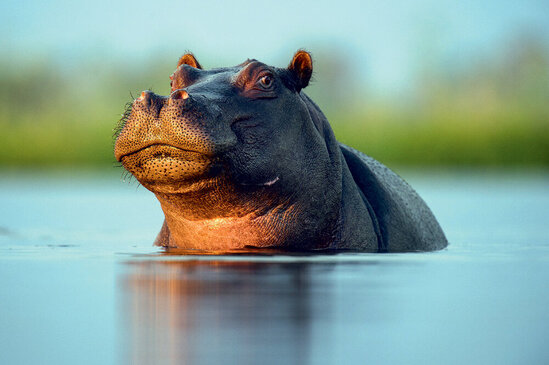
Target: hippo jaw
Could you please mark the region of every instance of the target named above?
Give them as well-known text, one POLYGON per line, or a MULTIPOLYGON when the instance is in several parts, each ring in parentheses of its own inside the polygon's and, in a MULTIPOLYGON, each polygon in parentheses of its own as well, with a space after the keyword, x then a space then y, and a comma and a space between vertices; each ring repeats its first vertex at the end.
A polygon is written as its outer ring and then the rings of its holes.
POLYGON ((159 143, 150 145, 131 153, 121 156, 120 161, 129 172, 136 177, 139 182, 151 190, 158 192, 172 193, 188 191, 194 186, 193 182, 196 180, 203 180, 208 177, 215 178, 216 172, 220 170, 219 165, 216 160, 198 152, 186 150, 167 144, 159 143))

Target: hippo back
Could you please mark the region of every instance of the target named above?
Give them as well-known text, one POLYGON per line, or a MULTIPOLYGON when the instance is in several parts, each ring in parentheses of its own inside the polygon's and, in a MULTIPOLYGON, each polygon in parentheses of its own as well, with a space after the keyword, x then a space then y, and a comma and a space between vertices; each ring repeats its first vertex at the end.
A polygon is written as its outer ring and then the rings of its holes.
POLYGON ((442 249, 447 246, 447 240, 441 228, 433 214, 426 204, 413 189, 400 177, 384 165, 363 153, 343 144, 339 143, 342 152, 346 162, 366 204, 373 210, 381 236, 383 251, 426 251, 442 249))

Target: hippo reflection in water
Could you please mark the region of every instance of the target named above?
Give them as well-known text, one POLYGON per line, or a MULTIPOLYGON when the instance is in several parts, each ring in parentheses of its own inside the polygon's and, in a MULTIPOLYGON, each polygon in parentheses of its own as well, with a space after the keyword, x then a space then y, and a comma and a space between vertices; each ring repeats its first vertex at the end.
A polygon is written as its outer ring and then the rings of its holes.
POLYGON ((312 72, 312 60, 309 52, 297 51, 287 68, 276 68, 251 59, 237 66, 204 71, 192 53, 182 56, 171 79, 171 94, 165 97, 146 90, 131 105, 119 127, 115 145, 115 157, 145 187, 157 196, 166 218, 155 243, 160 246, 204 250, 227 250, 247 248, 273 248, 287 250, 346 249, 373 252, 424 251, 444 248, 447 244, 443 231, 427 205, 408 184, 381 163, 337 141, 326 118, 319 108, 302 90, 308 85, 312 72))

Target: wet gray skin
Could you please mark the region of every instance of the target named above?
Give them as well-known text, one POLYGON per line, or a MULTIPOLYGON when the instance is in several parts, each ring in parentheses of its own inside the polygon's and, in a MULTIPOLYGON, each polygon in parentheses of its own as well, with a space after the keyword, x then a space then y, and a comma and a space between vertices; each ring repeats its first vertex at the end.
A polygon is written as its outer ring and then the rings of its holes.
POLYGON ((437 221, 425 203, 407 183, 382 164, 358 151, 337 142, 326 118, 315 103, 301 90, 308 85, 312 72, 312 59, 306 51, 298 51, 287 68, 276 68, 254 60, 249 60, 235 67, 203 70, 192 54, 182 56, 172 78, 171 96, 161 96, 145 90, 135 101, 119 129, 115 145, 115 157, 144 186, 156 195, 165 215, 165 221, 155 243, 160 246, 204 250, 224 250, 265 247, 292 250, 345 249, 378 252, 424 251, 445 248, 447 241, 437 221))

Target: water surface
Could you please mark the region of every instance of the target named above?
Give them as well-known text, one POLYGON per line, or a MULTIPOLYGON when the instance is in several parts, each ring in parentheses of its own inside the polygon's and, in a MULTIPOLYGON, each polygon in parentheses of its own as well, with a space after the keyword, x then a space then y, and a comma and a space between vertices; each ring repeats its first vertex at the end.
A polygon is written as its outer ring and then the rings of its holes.
POLYGON ((434 211, 452 244, 445 250, 433 253, 308 255, 222 256, 167 255, 151 245, 162 223, 161 209, 152 194, 135 184, 122 183, 118 174, 106 175, 76 173, 50 174, 3 172, 0 177, 0 364, 107 364, 112 363, 259 364, 412 363, 479 364, 543 364, 549 361, 546 343, 549 333, 549 175, 536 173, 476 174, 409 173, 405 175, 434 211))

